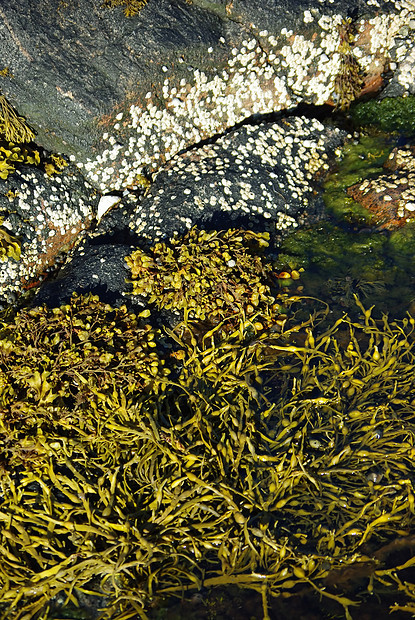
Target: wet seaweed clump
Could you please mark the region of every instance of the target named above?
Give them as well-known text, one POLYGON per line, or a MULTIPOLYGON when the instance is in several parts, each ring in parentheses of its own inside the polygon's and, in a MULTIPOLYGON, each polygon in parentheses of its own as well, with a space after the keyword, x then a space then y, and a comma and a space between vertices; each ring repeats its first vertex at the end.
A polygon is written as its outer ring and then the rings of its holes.
POLYGON ((415 378, 415 319, 409 317, 401 321, 375 320, 356 297, 357 317, 331 320, 328 306, 297 296, 285 321, 246 336, 244 311, 223 329, 226 318, 201 328, 200 321, 185 316, 174 328, 166 328, 161 350, 157 333, 146 322, 148 310, 138 316, 102 303, 95 297, 74 297, 70 304, 51 310, 41 307, 2 316, 0 331, 0 537, 0 617, 4 620, 49 620, 83 613, 104 620, 147 619, 160 597, 181 597, 218 586, 237 586, 261 595, 264 619, 275 617, 273 600, 294 597, 306 589, 347 617, 367 597, 393 591, 396 609, 413 611, 415 599, 414 557, 409 552, 415 517, 413 462, 415 455, 415 378), (349 587, 352 574, 358 574, 358 590, 349 587))
POLYGON ((353 52, 353 45, 355 37, 355 25, 351 17, 343 20, 338 27, 339 37, 339 43, 337 53, 339 60, 339 69, 334 81, 334 92, 336 99, 336 108, 342 111, 347 110, 362 90, 363 84, 362 70, 356 57, 353 52))
POLYGON ((104 7, 111 8, 119 6, 124 6, 124 13, 126 17, 131 17, 138 14, 141 10, 148 2, 148 0, 104 0, 103 5, 104 7))
MULTIPOLYGON (((235 229, 224 231, 206 231, 193 228, 182 237, 175 237, 168 243, 158 243, 147 253, 139 249, 126 259, 128 265, 131 270, 131 280, 134 294, 146 296, 149 303, 153 303, 159 308, 181 311, 186 318, 212 321, 216 322, 234 317, 238 319, 243 314, 247 320, 254 319, 259 329, 272 320, 272 315, 280 307, 276 301, 275 291, 271 290, 271 286, 276 286, 278 291, 277 279, 273 274, 272 264, 264 258, 263 250, 269 246, 269 235, 265 233, 257 233, 235 229)), ((294 278, 300 275, 294 274, 294 278)))
MULTIPOLYGON (((19 240, 8 232, 5 228, 0 228, 0 262, 5 262, 11 258, 17 261, 20 259, 21 251, 21 244, 19 240)), ((0 226, 3 220, 0 217, 0 226)))
MULTIPOLYGON (((144 320, 150 313, 145 310, 139 317, 127 312, 125 308, 114 309, 102 303, 95 296, 73 298, 70 304, 50 310, 45 307, 21 310, 14 316, 0 319, 0 379, 2 387, 0 394, 1 419, 4 442, 11 447, 23 434, 40 432, 48 425, 71 424, 78 416, 84 417, 83 423, 87 424, 87 412, 95 410, 102 403, 111 402, 111 396, 115 387, 127 395, 138 395, 147 389, 158 390, 158 383, 167 373, 155 349, 155 332, 144 320)), ((0 461, 4 458, 9 449, 4 449, 0 461)))
POLYGON ((35 134, 25 121, 24 118, 19 116, 4 95, 0 94, 0 134, 8 143, 29 143, 35 138, 35 134))

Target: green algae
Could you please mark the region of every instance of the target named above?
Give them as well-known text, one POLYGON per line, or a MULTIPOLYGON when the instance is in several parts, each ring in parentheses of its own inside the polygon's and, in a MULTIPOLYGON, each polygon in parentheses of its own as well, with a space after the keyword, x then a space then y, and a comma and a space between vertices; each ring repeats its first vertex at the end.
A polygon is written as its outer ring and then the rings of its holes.
POLYGON ((323 199, 328 212, 340 220, 352 225, 364 226, 372 224, 372 217, 369 211, 346 194, 347 188, 366 179, 375 177, 383 172, 383 165, 387 159, 394 145, 390 137, 382 133, 370 133, 372 134, 361 135, 358 140, 349 143, 343 148, 341 156, 334 171, 328 177, 325 182, 323 199))
POLYGON ((324 222, 303 229, 293 234, 282 242, 278 259, 276 263, 276 268, 306 269, 301 279, 306 293, 328 301, 339 312, 354 306, 354 294, 359 294, 369 305, 376 304, 376 313, 391 312, 395 316, 402 316, 408 311, 414 311, 415 261, 414 255, 415 225, 409 224, 403 228, 390 233, 371 232, 369 229, 357 231, 339 225, 334 222, 324 222))
POLYGON ((374 126, 386 132, 398 132, 410 136, 415 135, 415 96, 409 96, 398 98, 387 98, 380 100, 374 100, 357 104, 351 110, 351 116, 356 126, 374 126))
POLYGON ((365 299, 368 304, 376 304, 376 313, 391 312, 396 316, 402 316, 408 311, 415 311, 413 290, 415 285, 414 224, 410 222, 400 229, 393 231, 379 231, 377 219, 367 209, 347 195, 347 188, 368 179, 374 179, 386 172, 383 167, 400 136, 373 129, 364 129, 361 134, 344 146, 333 169, 325 181, 323 198, 327 214, 327 219, 294 232, 282 242, 278 259, 275 264, 276 268, 306 269, 302 281, 307 293, 326 300, 337 312, 354 307, 354 294, 365 299))

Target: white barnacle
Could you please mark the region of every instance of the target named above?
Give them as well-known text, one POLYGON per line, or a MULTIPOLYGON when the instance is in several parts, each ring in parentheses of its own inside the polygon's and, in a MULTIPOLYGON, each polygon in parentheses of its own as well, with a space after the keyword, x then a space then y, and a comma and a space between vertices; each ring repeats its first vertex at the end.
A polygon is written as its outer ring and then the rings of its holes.
POLYGON ((114 195, 106 195, 101 197, 97 209, 97 213, 96 215, 98 223, 102 217, 108 210, 121 201, 121 197, 114 195))

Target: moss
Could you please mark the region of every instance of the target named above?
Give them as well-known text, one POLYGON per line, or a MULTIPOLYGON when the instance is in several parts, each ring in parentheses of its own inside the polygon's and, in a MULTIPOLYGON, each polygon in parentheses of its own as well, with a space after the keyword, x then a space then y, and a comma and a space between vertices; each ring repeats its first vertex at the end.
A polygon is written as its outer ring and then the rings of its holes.
POLYGON ((351 109, 351 115, 354 122, 357 126, 374 126, 386 132, 399 132, 411 136, 415 135, 415 97, 412 96, 397 98, 388 98, 359 103, 351 109))

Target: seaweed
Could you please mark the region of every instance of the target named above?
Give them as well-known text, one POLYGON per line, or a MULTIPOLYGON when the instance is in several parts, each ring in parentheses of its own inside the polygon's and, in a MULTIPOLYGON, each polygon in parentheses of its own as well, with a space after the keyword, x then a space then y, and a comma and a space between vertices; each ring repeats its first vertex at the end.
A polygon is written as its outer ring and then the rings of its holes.
MULTIPOLYGON (((7 230, 0 228, 0 261, 3 262, 8 260, 11 258, 17 261, 20 259, 21 251, 21 244, 19 240, 15 237, 10 234, 7 230)), ((2 222, 1 217, 0 219, 0 225, 2 222)))
POLYGON ((17 146, 13 143, 9 143, 5 146, 0 146, 0 178, 7 179, 9 175, 15 172, 16 168, 16 164, 20 164, 20 163, 32 165, 39 165, 41 161, 39 153, 37 150, 28 149, 22 145, 17 146))
POLYGON ((0 104, 1 108, 0 115, 0 134, 4 137, 7 142, 14 143, 27 143, 35 139, 35 134, 22 117, 19 116, 11 105, 7 100, 5 96, 0 94, 0 104))
MULTIPOLYGON (((377 321, 355 296, 357 318, 344 315, 334 322, 327 304, 286 292, 274 314, 280 316, 282 305, 287 309, 284 320, 254 329, 247 325, 246 302, 208 324, 181 309, 182 318, 174 328, 165 328, 163 336, 148 324, 149 309, 139 316, 101 303, 97 297, 74 297, 69 304, 52 310, 43 307, 3 313, 0 332, 0 432, 1 436, 0 483, 2 498, 0 508, 0 618, 15 620, 60 617, 87 597, 99 597, 102 619, 145 618, 156 596, 182 596, 184 592, 232 584, 261 594, 264 618, 270 618, 271 597, 293 597, 304 586, 341 607, 347 619, 364 595, 380 594, 386 588, 399 594, 397 609, 414 608, 415 588, 406 571, 415 561, 382 552, 398 538, 405 544, 414 528, 415 504, 412 470, 415 453, 415 404, 414 400, 415 318, 392 321, 385 315, 377 321), (366 585, 358 596, 331 577, 346 569, 364 576, 366 585)), ((152 269, 135 276, 141 287, 154 285, 152 269)), ((208 255, 225 235, 219 231, 204 248, 208 255)), ((264 310, 259 303, 248 322, 253 325, 264 310)), ((253 259, 245 247, 247 265, 253 259)), ((242 241, 237 241, 243 262, 242 241)))
POLYGON ((133 294, 146 296, 149 303, 153 303, 159 308, 183 311, 185 317, 202 320, 219 321, 234 316, 238 318, 242 310, 248 321, 254 314, 260 330, 262 317, 265 326, 271 319, 271 311, 277 309, 275 292, 271 290, 273 280, 276 286, 277 278, 272 273, 272 265, 261 255, 269 243, 269 234, 235 229, 224 231, 201 231, 194 227, 182 237, 173 238, 167 243, 159 242, 147 253, 140 249, 136 250, 126 260, 128 266, 131 270, 131 282, 133 286, 133 294))
POLYGON ((104 0, 103 4, 102 6, 110 8, 121 6, 124 6, 124 13, 126 17, 131 17, 137 15, 141 10, 148 2, 148 0, 104 0))
POLYGON ((353 44, 355 36, 354 31, 355 27, 352 18, 345 18, 338 27, 340 41, 337 51, 339 58, 339 69, 334 81, 334 91, 336 98, 336 109, 343 111, 347 110, 362 90, 363 84, 362 70, 356 57, 353 53, 353 44))

